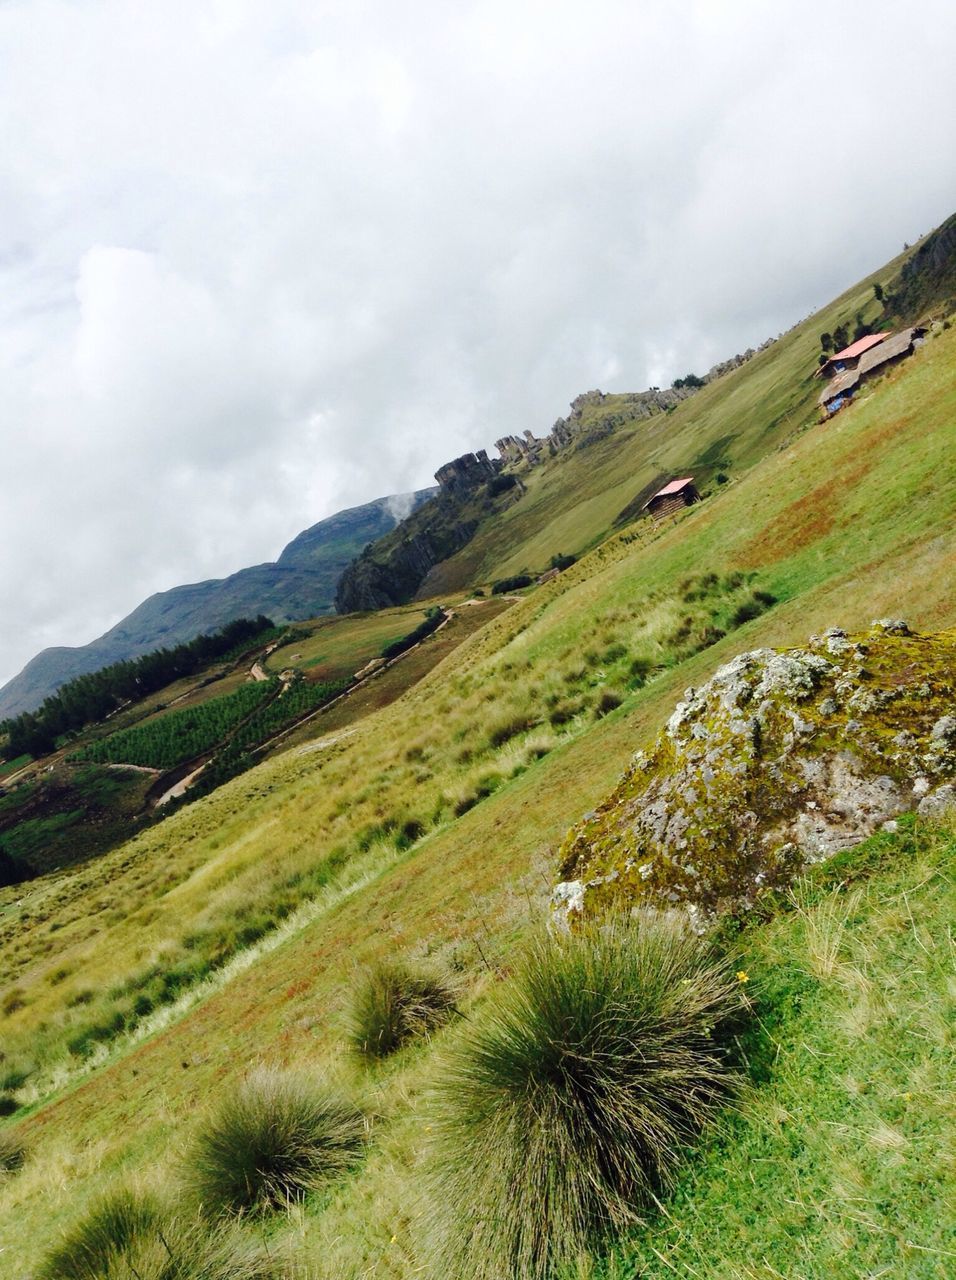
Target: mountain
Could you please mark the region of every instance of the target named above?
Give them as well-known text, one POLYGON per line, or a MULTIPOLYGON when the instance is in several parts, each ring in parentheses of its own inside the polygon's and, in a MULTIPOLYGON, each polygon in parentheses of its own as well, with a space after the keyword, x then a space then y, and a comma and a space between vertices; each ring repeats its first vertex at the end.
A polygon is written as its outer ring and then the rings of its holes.
MULTIPOLYGON (((208 1275, 234 1237, 163 1206, 190 1203, 224 1111, 244 1160, 290 1098, 314 1116, 307 1085, 344 1091, 343 1116, 368 1106, 371 1124, 353 1124, 355 1165, 319 1190, 293 1183, 296 1212, 244 1213, 234 1273, 260 1245, 277 1264, 334 1277, 514 1276, 544 1277, 558 1255, 555 1207, 587 1205, 592 1185, 614 1193, 593 1209, 594 1234, 564 1272, 721 1280, 731 1275, 940 1277, 951 1248, 953 1063, 952 1045, 956 720, 953 716, 956 327, 944 297, 921 345, 824 422, 818 410, 821 333, 881 322, 875 285, 895 296, 899 259, 856 284, 748 361, 648 417, 620 398, 589 399, 570 442, 535 466, 495 465, 459 502, 491 505, 469 541, 430 568, 418 592, 484 583, 578 550, 576 563, 528 590, 463 603, 416 651, 325 708, 251 769, 97 856, 0 889, 0 1020, 2 1024, 0 1254, 22 1276, 58 1275, 104 1222, 106 1268, 208 1247, 190 1273, 208 1275), (693 1032, 665 1092, 629 1054, 636 1035, 618 1016, 629 1007, 650 1027, 693 1032), (713 960, 732 965, 714 978, 653 948, 686 915, 700 929, 719 911, 713 960), (684 1075, 683 1061, 742 1075, 745 1096, 695 1142, 697 1118, 674 1105, 673 1080, 684 1080, 686 1098, 721 1101, 725 1076, 684 1075), (658 521, 639 514, 648 485, 693 474, 703 500, 658 521), (622 927, 546 939, 549 906, 597 911, 623 904, 622 927), (635 1151, 680 1157, 646 1184, 631 1177, 635 1151), (637 923, 649 946, 614 947, 644 902, 637 923), (633 1141, 620 1117, 648 1116, 650 1142, 633 1141), (735 993, 733 1021, 710 1019, 720 992, 735 993), (566 1178, 583 1168, 589 1183, 568 1193, 566 1178)), ((323 619, 268 661, 275 674, 299 661, 304 683, 334 661, 348 674, 410 628, 414 611, 323 619)), ((31 811, 0 854, 45 848, 59 814, 31 811)), ((142 780, 69 762, 87 802, 142 780)), ((33 782, 13 774, 0 808, 34 803, 33 782)), ((920 281, 920 303, 945 283, 945 246, 920 281)), ((228 1215, 231 1160, 214 1213, 228 1215)), ((144 731, 188 707, 143 715, 144 731)))
POLYGON ((241 616, 265 614, 278 623, 308 618, 332 611, 336 584, 343 570, 368 542, 380 538, 435 493, 434 488, 380 498, 368 504, 338 512, 297 535, 274 561, 246 568, 227 577, 180 586, 152 595, 101 637, 79 647, 52 647, 41 652, 0 690, 0 719, 33 709, 67 680, 123 659, 135 657, 158 648, 181 643, 241 616))
POLYGON ((341 576, 335 601, 338 612, 387 607, 435 597, 517 575, 543 573, 557 554, 582 554, 615 529, 640 517, 646 499, 668 479, 691 474, 703 493, 734 479, 816 417, 821 383, 815 376, 824 329, 871 332, 946 315, 956 304, 956 214, 915 245, 789 331, 719 363, 703 375, 678 378, 670 389, 610 394, 595 389, 579 395, 546 436, 506 436, 494 442, 500 457, 489 457, 483 449, 446 464, 437 471, 438 495, 362 551, 341 576))

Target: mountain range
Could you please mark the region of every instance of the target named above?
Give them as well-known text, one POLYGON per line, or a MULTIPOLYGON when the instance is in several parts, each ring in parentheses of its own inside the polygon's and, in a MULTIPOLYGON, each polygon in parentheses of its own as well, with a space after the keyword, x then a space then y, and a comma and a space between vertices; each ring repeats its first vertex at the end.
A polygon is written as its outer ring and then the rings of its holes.
POLYGON ((438 490, 429 488, 407 494, 386 496, 360 506, 343 510, 302 531, 283 549, 277 560, 245 568, 227 577, 178 586, 150 596, 104 634, 85 645, 52 647, 42 651, 0 689, 0 719, 32 710, 68 680, 124 659, 137 657, 152 650, 181 643, 239 617, 265 614, 278 624, 332 613, 336 585, 345 568, 367 544, 385 535, 438 490))

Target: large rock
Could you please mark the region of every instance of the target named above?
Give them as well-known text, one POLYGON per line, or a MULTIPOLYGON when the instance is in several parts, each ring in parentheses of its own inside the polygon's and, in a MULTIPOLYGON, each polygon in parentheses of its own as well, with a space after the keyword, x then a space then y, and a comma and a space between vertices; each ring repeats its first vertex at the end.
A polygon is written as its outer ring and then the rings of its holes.
POLYGON ((865 636, 850 637, 835 627, 805 647, 781 652, 766 648, 737 656, 700 689, 688 689, 650 752, 639 752, 612 794, 568 834, 561 851, 562 883, 554 893, 554 911, 564 920, 619 904, 684 905, 693 915, 749 906, 762 887, 784 885, 805 866, 856 843, 900 813, 915 808, 934 813, 952 801, 956 751, 956 631, 914 636, 902 622, 884 619, 865 636))

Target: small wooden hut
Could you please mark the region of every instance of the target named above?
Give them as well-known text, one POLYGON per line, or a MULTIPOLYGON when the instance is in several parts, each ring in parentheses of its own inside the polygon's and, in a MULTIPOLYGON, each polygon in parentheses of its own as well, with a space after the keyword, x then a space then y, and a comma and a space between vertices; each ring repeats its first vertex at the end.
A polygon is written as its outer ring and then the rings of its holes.
POLYGON ((643 509, 656 519, 662 519, 685 507, 700 501, 700 495, 694 484, 693 476, 673 480, 663 487, 646 502, 643 509))

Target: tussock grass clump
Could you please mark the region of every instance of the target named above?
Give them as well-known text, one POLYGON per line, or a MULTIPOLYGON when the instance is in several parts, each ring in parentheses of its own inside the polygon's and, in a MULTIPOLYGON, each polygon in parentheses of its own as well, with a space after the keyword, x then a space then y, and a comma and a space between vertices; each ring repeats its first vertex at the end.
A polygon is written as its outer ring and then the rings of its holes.
POLYGON ((436 970, 398 960, 378 961, 365 971, 354 992, 350 1019, 349 1036, 354 1051, 367 1060, 381 1059, 395 1052, 413 1040, 427 1036, 448 1020, 455 1008, 456 994, 449 980, 436 970))
POLYGON ((595 706, 596 717, 601 718, 619 707, 624 702, 624 695, 620 690, 613 688, 605 688, 600 693, 595 706))
POLYGON ((17 1138, 7 1132, 0 1132, 0 1179, 3 1175, 17 1172, 24 1164, 27 1152, 26 1146, 17 1138))
POLYGON ((495 748, 502 746, 513 738, 536 726, 538 722, 536 715, 523 711, 519 711, 502 717, 490 726, 488 733, 488 742, 490 747, 495 748))
POLYGON ((275 1210, 303 1200, 312 1191, 346 1172, 361 1156, 365 1137, 364 1117, 352 1103, 329 1088, 295 1073, 264 1069, 251 1074, 208 1120, 193 1144, 188 1180, 206 1211, 223 1214, 275 1210))
POLYGON ((685 1147, 733 1093, 737 1080, 725 1045, 732 1022, 742 1011, 743 997, 731 968, 680 925, 663 919, 618 924, 566 940, 540 939, 530 949, 485 1016, 466 1030, 450 1054, 437 1087, 434 1153, 431 1170, 430 1247, 438 1274, 535 1280, 560 1272, 601 1236, 632 1223, 672 1179, 685 1147))
POLYGON ((276 1280, 276 1266, 266 1253, 234 1229, 179 1217, 153 1197, 124 1190, 116 1191, 97 1201, 46 1256, 37 1274, 37 1280, 144 1280, 276 1280))

